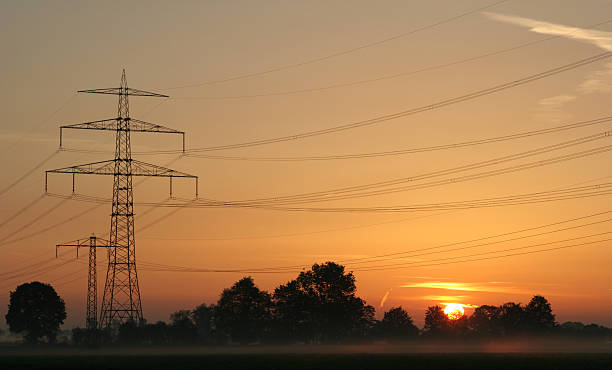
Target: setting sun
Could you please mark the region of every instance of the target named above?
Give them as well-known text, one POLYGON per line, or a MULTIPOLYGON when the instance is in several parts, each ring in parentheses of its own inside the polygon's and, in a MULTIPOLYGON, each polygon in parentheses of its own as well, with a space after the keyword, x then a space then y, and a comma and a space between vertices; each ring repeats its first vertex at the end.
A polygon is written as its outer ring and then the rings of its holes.
POLYGON ((452 320, 456 320, 460 318, 464 315, 464 310, 463 305, 455 303, 448 303, 444 309, 444 313, 446 314, 448 318, 452 320))

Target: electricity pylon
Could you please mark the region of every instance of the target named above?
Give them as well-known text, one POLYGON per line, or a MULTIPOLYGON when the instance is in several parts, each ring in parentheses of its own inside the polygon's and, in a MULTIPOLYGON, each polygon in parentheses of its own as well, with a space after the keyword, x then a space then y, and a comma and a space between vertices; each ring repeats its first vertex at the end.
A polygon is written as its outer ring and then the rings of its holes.
POLYGON ((80 248, 85 247, 89 248, 88 278, 87 293, 86 322, 86 329, 91 330, 98 329, 97 318, 97 277, 96 254, 96 248, 113 248, 112 244, 108 241, 94 236, 89 237, 55 245, 56 246, 56 258, 58 257, 57 250, 60 247, 76 247, 78 257, 80 248))
POLYGON ((118 324, 129 321, 140 322, 143 318, 136 266, 134 221, 133 176, 169 177, 171 190, 173 177, 195 178, 196 198, 198 197, 198 177, 159 166, 150 164, 132 159, 130 135, 131 131, 140 132, 183 134, 183 152, 184 148, 184 132, 158 125, 130 118, 128 96, 169 97, 161 94, 128 88, 125 73, 123 69, 120 87, 78 91, 84 93, 118 95, 118 117, 110 119, 60 126, 60 148, 62 143, 62 129, 86 129, 115 131, 115 159, 45 171, 45 193, 47 189, 47 178, 49 173, 65 173, 72 174, 73 186, 73 194, 75 189, 75 174, 113 175, 113 191, 111 220, 109 242, 108 265, 100 316, 100 326, 108 329, 114 322, 118 324))

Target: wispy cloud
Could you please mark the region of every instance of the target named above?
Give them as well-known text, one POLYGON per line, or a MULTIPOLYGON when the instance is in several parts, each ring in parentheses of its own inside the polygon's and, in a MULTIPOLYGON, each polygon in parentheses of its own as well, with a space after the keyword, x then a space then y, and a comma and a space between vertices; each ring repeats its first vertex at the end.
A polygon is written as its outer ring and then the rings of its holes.
POLYGON ((451 302, 456 302, 464 300, 470 296, 464 295, 426 295, 424 296, 417 297, 414 299, 429 301, 451 302))
POLYGON ((479 307, 478 305, 463 303, 456 303, 456 301, 454 302, 442 302, 441 304, 446 306, 452 304, 458 304, 464 308, 475 308, 479 307))
POLYGON ((483 12, 484 15, 491 19, 528 28, 531 32, 550 35, 560 36, 592 44, 604 50, 612 51, 612 33, 604 31, 587 29, 542 21, 522 17, 489 12, 483 12))
MULTIPOLYGON (((531 32, 555 36, 558 36, 593 45, 601 49, 608 51, 612 51, 612 32, 581 28, 559 24, 522 17, 488 12, 482 13, 490 19, 527 28, 531 32)), ((568 114, 561 111, 564 105, 577 99, 579 96, 597 93, 610 93, 612 90, 612 63, 607 63, 603 69, 592 73, 586 76, 572 94, 562 94, 539 100, 540 111, 546 116, 556 121, 562 119, 567 118, 568 114)))
POLYGON ((589 75, 585 81, 581 83, 577 89, 578 92, 585 95, 595 93, 608 93, 612 91, 612 62, 605 65, 607 69, 596 71, 589 75))
POLYGON ((559 95, 546 98, 540 100, 539 104, 547 108, 547 109, 554 110, 558 109, 567 103, 572 101, 576 99, 576 96, 564 94, 565 95, 559 95))
POLYGON ((392 290, 392 288, 385 293, 380 302, 379 308, 383 308, 392 290))
POLYGON ((405 288, 415 288, 438 289, 453 291, 480 292, 499 293, 519 293, 519 291, 516 287, 508 286, 504 286, 501 284, 473 283, 451 282, 431 281, 433 282, 428 282, 414 283, 402 285, 405 288))

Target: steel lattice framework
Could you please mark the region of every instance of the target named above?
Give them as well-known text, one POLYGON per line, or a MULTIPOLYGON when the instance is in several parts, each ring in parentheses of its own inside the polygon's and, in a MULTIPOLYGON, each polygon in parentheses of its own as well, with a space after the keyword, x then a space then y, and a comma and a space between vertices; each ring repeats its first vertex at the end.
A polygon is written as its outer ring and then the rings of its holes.
POLYGON ((108 241, 94 236, 89 237, 55 245, 56 246, 56 259, 57 257, 57 249, 60 247, 77 247, 77 259, 79 254, 78 252, 81 247, 85 247, 89 248, 88 270, 87 298, 86 317, 86 328, 89 330, 93 330, 98 328, 97 309, 97 279, 96 248, 113 248, 114 246, 108 241))
POLYGON ((167 97, 166 95, 128 88, 125 72, 123 69, 120 87, 78 91, 84 93, 119 95, 118 117, 111 119, 87 122, 73 125, 60 126, 60 148, 62 144, 62 129, 73 129, 111 130, 116 132, 115 149, 115 159, 46 171, 45 190, 47 192, 47 178, 49 173, 68 173, 73 175, 73 194, 75 187, 74 179, 76 174, 113 175, 113 190, 110 234, 108 243, 111 247, 108 254, 109 259, 100 315, 100 326, 107 329, 111 324, 129 321, 140 322, 143 318, 141 300, 136 265, 134 219, 133 176, 170 177, 170 192, 172 196, 172 177, 195 178, 196 192, 196 199, 198 195, 198 177, 132 159, 130 135, 131 131, 182 134, 184 148, 184 132, 130 118, 128 96, 167 97))

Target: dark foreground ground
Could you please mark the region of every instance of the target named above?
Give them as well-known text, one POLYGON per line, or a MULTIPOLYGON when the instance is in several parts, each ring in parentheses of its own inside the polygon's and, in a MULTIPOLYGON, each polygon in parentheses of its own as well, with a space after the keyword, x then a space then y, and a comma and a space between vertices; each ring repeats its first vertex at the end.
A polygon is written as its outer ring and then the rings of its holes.
POLYGON ((23 369, 131 369, 186 369, 296 369, 348 369, 352 370, 365 369, 484 369, 488 370, 503 369, 603 369, 612 370, 612 352, 606 347, 595 347, 577 348, 583 352, 567 353, 576 349, 552 348, 541 348, 542 352, 517 352, 522 346, 479 348, 477 352, 468 352, 469 348, 437 346, 420 347, 398 346, 335 346, 329 347, 207 348, 115 348, 81 350, 68 348, 36 349, 17 347, 0 347, 0 370, 23 369))
POLYGON ((443 369, 449 370, 463 369, 612 369, 612 356, 600 354, 437 354, 334 354, 300 355, 294 354, 258 355, 235 354, 237 355, 201 355, 123 356, 80 356, 76 357, 56 356, 37 356, 31 357, 13 356, 3 357, 0 361, 0 368, 5 369, 163 369, 328 369, 443 369))

